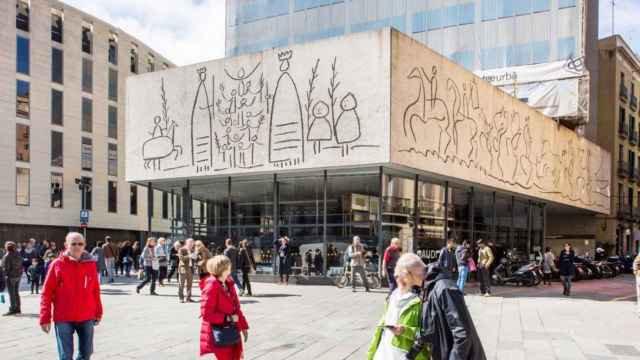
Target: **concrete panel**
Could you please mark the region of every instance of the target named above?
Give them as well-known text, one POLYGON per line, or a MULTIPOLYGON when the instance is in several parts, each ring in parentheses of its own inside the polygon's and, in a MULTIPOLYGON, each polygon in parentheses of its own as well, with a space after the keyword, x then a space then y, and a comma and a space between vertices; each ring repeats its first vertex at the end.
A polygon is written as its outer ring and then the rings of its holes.
POLYGON ((466 181, 531 197, 603 213, 610 213, 609 186, 611 175, 611 158, 609 153, 566 128, 557 125, 554 121, 494 87, 414 40, 392 31, 391 130, 391 162, 442 176, 466 181))
POLYGON ((390 76, 389 31, 378 31, 237 57, 208 62, 130 78, 127 82, 126 125, 126 177, 128 181, 139 181, 319 168, 389 163, 389 80, 390 76))

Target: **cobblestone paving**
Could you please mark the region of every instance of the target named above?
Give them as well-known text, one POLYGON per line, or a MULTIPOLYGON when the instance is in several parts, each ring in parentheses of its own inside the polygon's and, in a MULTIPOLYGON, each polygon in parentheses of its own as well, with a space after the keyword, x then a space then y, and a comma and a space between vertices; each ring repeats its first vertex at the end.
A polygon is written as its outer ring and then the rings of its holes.
MULTIPOLYGON (((631 277, 576 283, 573 298, 561 298, 559 285, 534 289, 499 288, 490 299, 473 295, 474 287, 470 287, 467 300, 489 359, 588 359, 640 359, 640 318, 636 317, 634 289, 631 277)), ((380 315, 385 292, 364 293, 324 286, 282 286, 271 284, 254 284, 256 297, 242 298, 242 305, 251 326, 246 358, 267 360, 288 359, 316 360, 364 359, 373 327, 380 315)), ((199 333, 199 304, 178 304, 175 285, 171 284, 158 290, 161 296, 154 297, 147 295, 148 289, 138 296, 130 281, 103 286, 104 320, 95 333, 95 359, 198 359, 199 333)), ((54 335, 41 333, 37 325, 38 296, 23 293, 23 316, 0 318, 0 359, 56 359, 54 335)), ((8 307, 0 304, 2 313, 8 307)))

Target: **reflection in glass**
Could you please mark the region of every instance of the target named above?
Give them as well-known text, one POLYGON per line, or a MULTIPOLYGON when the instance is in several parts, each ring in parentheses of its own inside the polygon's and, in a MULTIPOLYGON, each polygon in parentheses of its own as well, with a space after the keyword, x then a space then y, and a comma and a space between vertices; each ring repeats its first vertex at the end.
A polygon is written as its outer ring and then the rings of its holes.
MULTIPOLYGON (((420 181, 418 185, 418 200, 419 220, 415 243, 416 253, 429 262, 435 261, 438 255, 437 251, 444 245, 445 211, 445 186, 424 181, 420 181)), ((453 216, 450 213, 449 217, 453 216)))
POLYGON ((30 110, 30 86, 29 82, 21 80, 16 80, 16 115, 25 118, 29 118, 30 110))
POLYGON ((117 176, 118 172, 118 157, 117 144, 109 143, 108 146, 108 175, 111 176, 117 176))
POLYGON ((82 62, 82 91, 89 93, 93 92, 92 91, 93 79, 93 64, 92 60, 83 57, 82 62))
POLYGON ((81 166, 82 170, 92 171, 92 155, 93 151, 92 138, 82 137, 81 152, 81 166))
POLYGON ((16 205, 22 205, 29 206, 30 200, 30 169, 26 168, 16 168, 16 205))
POLYGON ((51 123, 55 125, 63 125, 63 92, 58 90, 52 89, 51 92, 51 123))
POLYGON ((59 167, 63 167, 63 133, 56 131, 51 131, 51 166, 59 167))
POLYGON ((131 185, 130 186, 130 214, 133 215, 137 215, 138 211, 138 196, 137 185, 133 184, 131 185))
POLYGON ((51 175, 51 195, 50 193, 51 199, 51 208, 63 208, 63 174, 52 172, 51 175))
POLYGON ((16 160, 19 161, 30 162, 30 133, 28 125, 20 124, 16 124, 16 160))
POLYGON ((51 55, 51 81, 55 83, 63 84, 64 80, 63 81, 64 75, 64 67, 63 50, 53 47, 51 55))
POLYGON ((30 68, 30 58, 29 39, 21 36, 17 36, 16 57, 16 72, 24 74, 29 76, 30 68))
POLYGON ((92 99, 82 97, 82 131, 88 132, 92 132, 92 99))
POLYGON ((111 212, 117 212, 117 182, 113 181, 108 181, 108 211, 111 212))

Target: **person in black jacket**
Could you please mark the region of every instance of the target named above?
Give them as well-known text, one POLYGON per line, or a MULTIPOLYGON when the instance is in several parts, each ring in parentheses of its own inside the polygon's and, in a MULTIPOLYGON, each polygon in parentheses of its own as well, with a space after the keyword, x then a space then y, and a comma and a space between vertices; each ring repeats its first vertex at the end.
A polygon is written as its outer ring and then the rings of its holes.
POLYGON ((239 267, 242 272, 242 280, 240 296, 244 295, 246 290, 248 296, 253 296, 249 277, 250 273, 256 270, 254 255, 252 250, 247 239, 243 239, 240 243, 240 249, 238 255, 239 267))
POLYGON ((564 248, 560 253, 558 258, 559 264, 559 274, 564 288, 563 295, 570 296, 571 290, 571 281, 575 274, 575 263, 574 265, 575 253, 572 248, 571 244, 565 242, 564 248))
POLYGON ((465 302, 463 293, 459 290, 450 272, 439 268, 437 264, 431 264, 425 278, 425 283, 423 291, 423 307, 427 307, 423 312, 422 327, 412 348, 406 356, 408 360, 413 360, 428 342, 431 346, 431 355, 433 360, 486 360, 486 356, 482 345, 465 302))

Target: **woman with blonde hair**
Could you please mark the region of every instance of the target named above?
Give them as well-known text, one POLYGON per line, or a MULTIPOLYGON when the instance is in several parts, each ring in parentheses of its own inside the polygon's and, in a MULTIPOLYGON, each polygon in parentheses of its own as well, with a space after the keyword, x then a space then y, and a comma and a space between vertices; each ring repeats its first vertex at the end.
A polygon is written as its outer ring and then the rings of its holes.
POLYGON ((143 281, 136 287, 136 292, 140 294, 140 290, 148 283, 151 282, 150 289, 150 295, 158 295, 155 291, 157 277, 159 266, 155 253, 156 239, 152 237, 147 239, 146 244, 143 250, 141 255, 145 277, 143 281))
POLYGON ((201 316, 202 320, 200 336, 200 356, 213 353, 217 360, 239 360, 243 358, 243 347, 241 333, 246 343, 248 336, 248 323, 241 310, 239 301, 233 281, 230 277, 231 267, 231 260, 223 255, 218 255, 206 261, 206 268, 210 275, 205 281, 205 285, 201 297, 201 316))
MULTIPOLYGON (((367 356, 367 360, 404 360, 412 346, 421 327, 421 298, 411 291, 413 286, 421 286, 424 278, 426 265, 422 261, 420 257, 412 253, 407 253, 398 258, 394 271, 397 287, 390 295, 385 306, 384 314, 377 327, 367 356)), ((415 359, 422 360, 427 360, 431 357, 428 349, 423 349, 415 359)))
POLYGON ((212 256, 210 252, 201 240, 195 241, 195 245, 196 263, 199 275, 199 288, 203 291, 205 284, 205 280, 209 277, 209 273, 206 265, 208 260, 212 258, 212 256))

